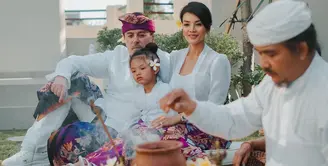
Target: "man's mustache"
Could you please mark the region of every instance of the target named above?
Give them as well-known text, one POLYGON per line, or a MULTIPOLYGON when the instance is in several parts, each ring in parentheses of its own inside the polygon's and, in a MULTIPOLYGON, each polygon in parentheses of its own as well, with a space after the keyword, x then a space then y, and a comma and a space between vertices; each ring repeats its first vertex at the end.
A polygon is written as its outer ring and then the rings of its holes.
POLYGON ((136 45, 131 48, 133 49, 139 49, 143 48, 143 47, 139 45, 136 45))
POLYGON ((269 68, 262 68, 262 69, 265 73, 269 74, 273 75, 271 74, 276 74, 274 71, 269 68))

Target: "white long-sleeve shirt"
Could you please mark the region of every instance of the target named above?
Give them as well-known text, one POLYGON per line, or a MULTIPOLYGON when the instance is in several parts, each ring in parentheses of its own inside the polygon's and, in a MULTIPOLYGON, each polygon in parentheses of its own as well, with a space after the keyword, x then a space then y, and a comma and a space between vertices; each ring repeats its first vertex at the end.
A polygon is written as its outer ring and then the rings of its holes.
MULTIPOLYGON (((118 131, 121 131, 125 123, 130 120, 135 113, 139 111, 135 106, 133 101, 134 95, 137 89, 137 85, 134 80, 129 68, 129 59, 130 57, 127 48, 123 46, 117 46, 114 50, 106 51, 107 52, 83 56, 77 56, 73 55, 60 61, 57 65, 55 72, 48 76, 47 79, 52 80, 57 75, 64 76, 69 81, 72 74, 77 71, 81 72, 96 78, 104 78, 109 79, 108 88, 108 94, 104 95, 105 101, 105 111, 107 115, 106 124, 107 125, 112 127, 118 131)), ((161 63, 159 76, 162 81, 167 83, 169 79, 169 66, 170 68, 169 54, 158 49, 158 55, 160 59, 161 63)))
POLYGON ((161 116, 173 116, 178 114, 174 111, 170 111, 167 115, 163 110, 161 110, 159 102, 161 98, 162 98, 172 90, 169 84, 161 82, 163 81, 158 80, 157 82, 150 93, 145 93, 144 90, 143 86, 140 86, 137 93, 134 95, 136 107, 140 110, 140 119, 141 119, 147 124, 149 124, 154 120, 160 117, 161 116))
POLYGON ((227 96, 230 84, 231 76, 231 66, 229 61, 226 55, 220 54, 216 52, 212 49, 206 45, 205 45, 191 73, 184 76, 179 74, 187 55, 189 51, 189 48, 182 49, 177 51, 173 51, 170 55, 171 66, 170 73, 171 77, 170 84, 172 88, 183 88, 191 97, 200 101, 210 101, 216 104, 224 104, 227 96))
POLYGON ((303 75, 291 84, 288 88, 284 87, 277 87, 270 77, 266 76, 259 86, 254 88, 248 97, 243 98, 227 105, 218 106, 208 102, 197 102, 197 109, 187 118, 193 123, 205 132, 230 139, 244 137, 263 127, 265 132, 266 146, 266 165, 271 166, 319 166, 328 165, 328 68, 328 64, 317 54, 313 60, 310 66, 303 75))

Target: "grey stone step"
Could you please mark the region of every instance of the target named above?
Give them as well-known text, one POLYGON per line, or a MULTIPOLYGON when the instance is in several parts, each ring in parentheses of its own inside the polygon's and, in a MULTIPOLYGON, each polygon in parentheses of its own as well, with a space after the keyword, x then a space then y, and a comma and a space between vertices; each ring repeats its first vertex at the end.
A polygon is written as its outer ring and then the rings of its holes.
POLYGON ((0 108, 0 130, 4 130, 21 129, 27 129, 33 124, 34 120, 33 115, 35 108, 35 106, 26 107, 22 106, 23 107, 4 107, 0 108))
POLYGON ((0 107, 4 107, 21 106, 31 106, 36 104, 37 102, 37 100, 36 91, 42 87, 44 85, 42 84, 23 85, 25 84, 21 85, 0 85, 0 107))
POLYGON ((6 140, 17 142, 22 142, 24 138, 24 136, 17 136, 15 137, 10 137, 6 140))

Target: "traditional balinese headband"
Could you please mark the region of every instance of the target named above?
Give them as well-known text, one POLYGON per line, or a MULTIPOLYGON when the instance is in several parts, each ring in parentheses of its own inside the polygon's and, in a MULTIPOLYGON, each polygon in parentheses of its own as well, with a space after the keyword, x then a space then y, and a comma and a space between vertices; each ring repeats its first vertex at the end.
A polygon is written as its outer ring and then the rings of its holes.
POLYGON ((122 16, 118 19, 122 22, 122 32, 123 34, 128 31, 133 30, 139 29, 144 30, 150 31, 151 32, 155 32, 155 25, 153 21, 147 17, 140 13, 136 12, 134 13, 129 13, 122 16))

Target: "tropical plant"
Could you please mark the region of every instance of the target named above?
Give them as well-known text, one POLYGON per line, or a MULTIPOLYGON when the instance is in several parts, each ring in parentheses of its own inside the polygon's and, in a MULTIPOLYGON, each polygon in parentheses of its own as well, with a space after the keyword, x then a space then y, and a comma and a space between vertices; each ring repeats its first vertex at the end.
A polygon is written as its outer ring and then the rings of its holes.
MULTIPOLYGON (((224 34, 218 32, 214 29, 210 31, 205 40, 205 43, 210 47, 217 52, 227 55, 230 61, 232 66, 234 66, 239 63, 242 59, 242 53, 240 50, 239 45, 236 39, 230 35, 224 34)), ((170 53, 170 52, 188 47, 188 43, 187 42, 182 35, 182 34, 181 30, 171 35, 167 35, 159 34, 155 35, 155 41, 156 43, 162 50, 170 53)))
POLYGON ((120 45, 125 44, 119 41, 122 37, 122 33, 121 29, 118 28, 112 29, 109 30, 107 27, 104 27, 103 29, 98 32, 97 37, 97 51, 99 52, 103 52, 107 50, 111 50, 115 48, 118 45, 120 45))

